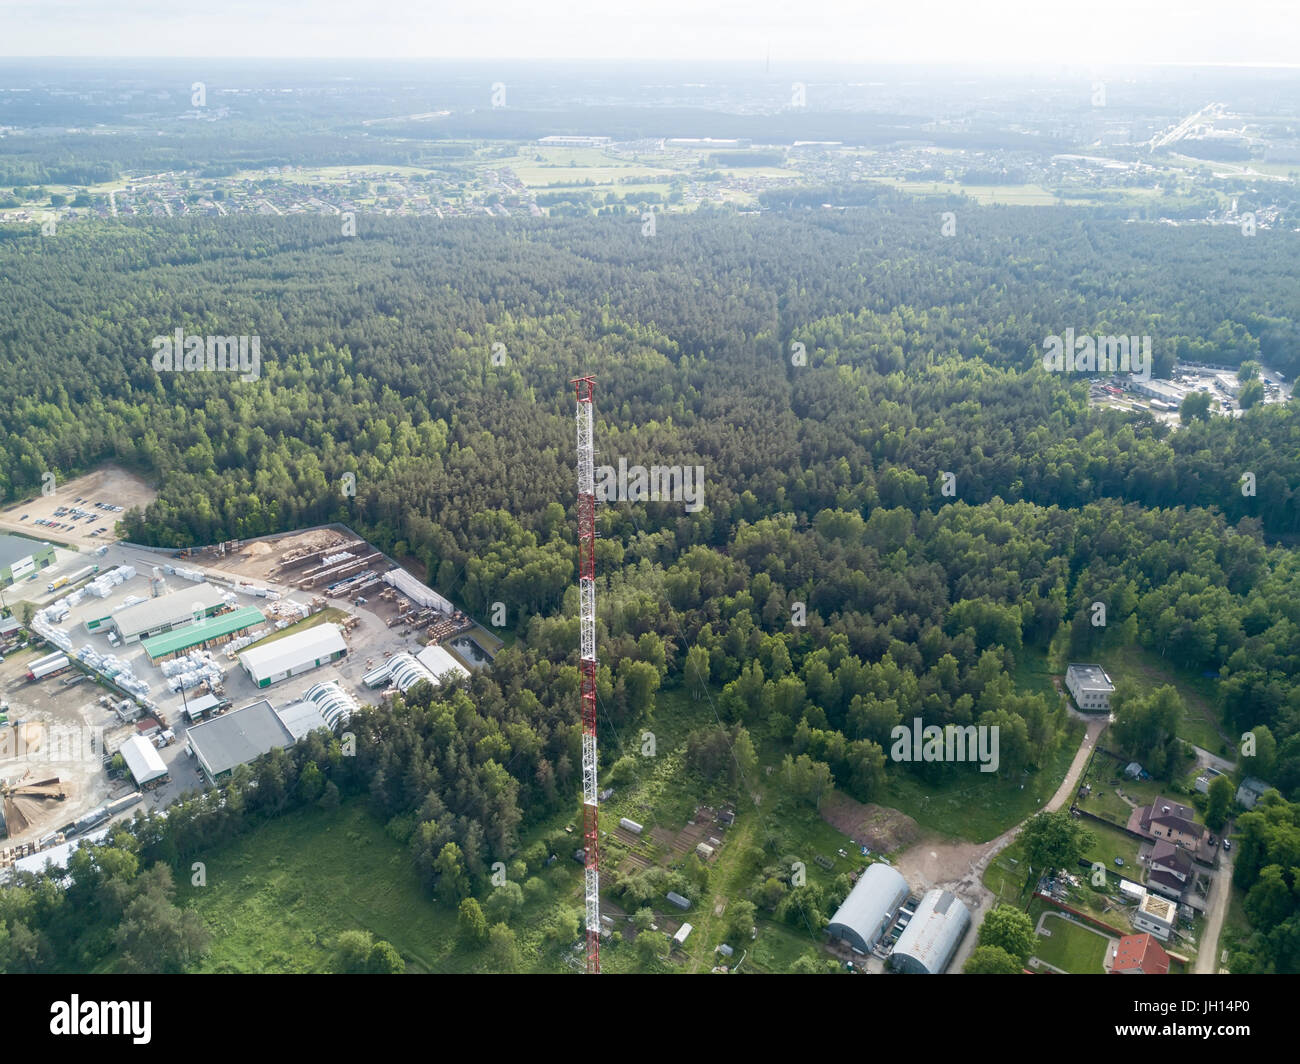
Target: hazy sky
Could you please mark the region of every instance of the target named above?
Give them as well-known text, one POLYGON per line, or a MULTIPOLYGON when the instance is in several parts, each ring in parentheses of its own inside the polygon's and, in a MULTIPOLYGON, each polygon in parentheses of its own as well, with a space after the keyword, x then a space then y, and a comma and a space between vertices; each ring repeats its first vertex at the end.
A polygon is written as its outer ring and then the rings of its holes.
POLYGON ((1092 0, 1080 4, 1033 0, 659 0, 629 3, 625 0, 371 0, 0 0, 0 56, 351 57, 704 60, 763 61, 770 51, 773 66, 795 61, 996 64, 1002 66, 1058 64, 1074 68, 1134 64, 1189 63, 1300 64, 1300 4, 1295 0, 1092 0))

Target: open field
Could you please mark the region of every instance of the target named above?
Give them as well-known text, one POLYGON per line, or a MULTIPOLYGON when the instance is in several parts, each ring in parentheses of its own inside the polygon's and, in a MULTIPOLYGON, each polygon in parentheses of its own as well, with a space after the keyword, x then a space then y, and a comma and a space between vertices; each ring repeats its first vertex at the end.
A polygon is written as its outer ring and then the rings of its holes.
MULTIPOLYGON (((1159 796, 1175 797, 1169 785, 1155 780, 1132 780, 1121 775, 1125 762, 1098 750, 1083 781, 1092 788, 1088 797, 1077 799, 1081 808, 1116 825, 1126 825, 1134 808, 1150 804, 1159 796)), ((1184 804, 1193 805, 1191 796, 1179 794, 1178 799, 1184 804)))
POLYGON ((1232 758, 1236 756, 1228 746, 1218 727, 1215 706, 1215 690, 1218 680, 1173 670, 1153 652, 1140 647, 1123 647, 1105 651, 1112 678, 1123 677, 1132 679, 1144 696, 1164 684, 1175 686, 1187 707, 1177 732, 1178 737, 1212 752, 1232 758))
POLYGON ((896 808, 914 818, 920 825, 948 838, 979 842, 989 841, 1035 812, 1054 795, 1066 773, 1082 739, 1084 726, 1082 722, 1072 720, 1054 757, 1038 772, 1020 774, 1012 778, 1001 772, 994 774, 970 772, 939 786, 929 784, 899 766, 891 765, 888 784, 877 800, 880 804, 896 808))
POLYGON ((1144 868, 1138 861, 1139 841, 1121 830, 1091 821, 1084 820, 1082 825, 1095 836, 1096 841, 1083 855, 1090 861, 1099 862, 1105 865, 1109 873, 1140 881, 1144 868), (1124 866, 1115 866, 1115 857, 1119 857, 1125 862, 1124 866))
MULTIPOLYGON (((178 876, 178 904, 196 911, 212 933, 211 951, 197 972, 328 972, 333 943, 342 930, 364 930, 392 943, 406 960, 408 973, 481 971, 490 964, 483 951, 462 946, 457 939, 455 910, 429 897, 412 870, 408 850, 366 811, 363 802, 353 801, 329 813, 314 809, 297 811, 267 823, 204 857, 208 885, 194 888, 187 877, 178 876)), ((563 971, 557 947, 544 945, 541 927, 579 878, 560 862, 541 876, 536 901, 531 901, 510 921, 519 942, 520 970, 563 971)))
POLYGON ((1033 955, 1049 964, 1073 974, 1099 974, 1104 971, 1104 962, 1109 938, 1101 933, 1095 932, 1056 913, 1046 913, 1042 919, 1043 928, 1051 932, 1050 936, 1039 934, 1033 955))
POLYGON ((673 168, 620 160, 597 148, 554 148, 530 145, 522 148, 517 154, 505 158, 479 159, 475 164, 482 170, 510 169, 526 185, 533 188, 570 185, 589 181, 598 186, 616 186, 620 179, 633 177, 651 182, 672 177, 680 171, 673 168))
POLYGON ((202 972, 319 972, 329 970, 331 942, 343 930, 363 929, 394 944, 412 971, 434 971, 445 965, 468 966, 468 957, 455 964, 455 915, 424 896, 403 846, 392 840, 358 802, 332 812, 297 812, 268 823, 204 858, 208 885, 196 888, 180 878, 177 903, 196 910, 212 933, 212 950, 198 970, 202 972))

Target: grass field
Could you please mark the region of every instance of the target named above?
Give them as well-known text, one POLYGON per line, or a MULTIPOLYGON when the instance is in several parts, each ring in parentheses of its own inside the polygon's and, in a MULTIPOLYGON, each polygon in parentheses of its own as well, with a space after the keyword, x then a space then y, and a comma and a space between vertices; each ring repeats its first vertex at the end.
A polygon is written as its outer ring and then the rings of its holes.
POLYGON ((1084 855, 1088 860, 1104 864, 1109 872, 1140 881, 1143 868, 1138 862, 1139 841, 1120 830, 1092 821, 1085 820, 1082 825, 1096 837, 1095 843, 1084 855), (1125 861, 1124 867, 1115 866, 1114 857, 1119 857, 1125 861))
MULTIPOLYGON (((179 877, 178 904, 195 909, 212 933, 211 951, 198 970, 202 972, 328 972, 333 939, 345 929, 365 930, 394 944, 413 972, 455 969, 455 914, 436 905, 422 891, 404 847, 389 837, 358 802, 329 813, 314 810, 294 813, 270 822, 204 859, 207 886, 195 888, 179 877)), ((463 966, 473 965, 469 957, 460 959, 463 966)))
POLYGON ((875 801, 903 811, 917 820, 919 824, 949 837, 976 842, 989 841, 1035 812, 1053 796, 1065 775, 1082 739, 1084 724, 1072 720, 1053 758, 1038 772, 1005 777, 1002 773, 987 775, 979 773, 959 777, 944 787, 932 786, 896 766, 890 766, 888 787, 875 801))
MULTIPOLYGON (((207 973, 239 972, 304 973, 329 971, 333 942, 343 930, 363 930, 392 943, 406 961, 408 973, 482 971, 487 963, 482 951, 463 948, 456 939, 456 912, 429 897, 414 872, 407 849, 367 812, 363 802, 353 801, 332 812, 303 809, 272 821, 203 858, 208 885, 194 888, 184 876, 178 876, 177 904, 195 910, 212 933, 210 953, 196 970, 207 973)), ((546 888, 510 922, 518 938, 521 971, 563 972, 557 949, 543 945, 541 928, 559 905, 576 906, 580 870, 570 862, 560 862, 539 877, 546 888)))
POLYGON ((678 171, 668 168, 624 161, 611 156, 599 149, 576 149, 529 146, 511 157, 478 160, 476 164, 483 169, 510 169, 527 186, 537 188, 574 186, 579 182, 592 181, 597 187, 620 189, 619 181, 624 178, 638 178, 647 185, 654 185, 674 176, 678 171))
POLYGON ((1184 804, 1193 805, 1190 795, 1172 795, 1170 785, 1153 780, 1131 780, 1121 774, 1125 762, 1098 751, 1094 756, 1083 781, 1090 785, 1091 793, 1080 801, 1081 808, 1116 825, 1126 825, 1133 811, 1135 803, 1138 807, 1150 804, 1158 797, 1175 797, 1184 804))
POLYGON ((1065 202, 1053 192, 1038 185, 964 185, 952 182, 930 181, 913 181, 898 178, 886 179, 884 183, 914 195, 937 196, 965 195, 982 205, 1059 205, 1065 202))
POLYGON ((1095 932, 1058 914, 1050 913, 1044 917, 1043 926, 1051 932, 1051 937, 1039 935, 1034 950, 1034 957, 1072 974, 1101 974, 1109 938, 1101 933, 1095 932))
POLYGON ((1215 753, 1231 758, 1235 755, 1220 732, 1215 708, 1217 680, 1193 675, 1174 669, 1157 655, 1147 649, 1129 646, 1106 651, 1107 668, 1114 679, 1118 676, 1133 679, 1143 696, 1163 685, 1175 686, 1187 707, 1176 733, 1182 739, 1215 753))

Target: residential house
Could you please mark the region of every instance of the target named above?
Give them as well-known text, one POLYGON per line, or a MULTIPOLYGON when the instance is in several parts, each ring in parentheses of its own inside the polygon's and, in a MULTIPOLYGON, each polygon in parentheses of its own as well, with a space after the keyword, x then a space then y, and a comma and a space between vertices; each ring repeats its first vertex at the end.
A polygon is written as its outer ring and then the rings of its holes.
POLYGON ((1206 832, 1204 826, 1196 823, 1194 809, 1159 795, 1151 805, 1135 809, 1130 818, 1128 829, 1152 840, 1165 840, 1188 848, 1193 851, 1198 849, 1206 832))
POLYGON ((1168 974, 1170 966, 1170 956, 1151 933, 1139 933, 1121 938, 1117 947, 1113 947, 1111 974, 1168 974))
POLYGON ((1242 781, 1236 792, 1236 799, 1238 803, 1248 810, 1253 808, 1260 798, 1269 790, 1273 789, 1272 785, 1256 778, 1246 777, 1242 781))
POLYGON ((1185 891, 1194 884, 1194 869, 1190 858, 1181 848, 1166 840, 1160 840, 1154 843, 1147 861, 1148 871, 1146 882, 1148 887, 1176 901, 1180 901, 1185 891))

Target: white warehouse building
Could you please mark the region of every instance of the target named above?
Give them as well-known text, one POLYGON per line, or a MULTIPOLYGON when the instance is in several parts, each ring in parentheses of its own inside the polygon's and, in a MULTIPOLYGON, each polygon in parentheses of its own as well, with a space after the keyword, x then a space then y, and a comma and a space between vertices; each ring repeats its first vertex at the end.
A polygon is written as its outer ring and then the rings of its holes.
POLYGON ((466 679, 470 677, 470 671, 453 657, 447 650, 440 646, 431 645, 421 650, 415 658, 441 681, 452 679, 466 679))
POLYGON ((896 971, 915 974, 943 974, 971 924, 971 918, 967 907, 950 891, 933 889, 923 897, 908 925, 899 936, 890 957, 890 965, 896 971))
POLYGON ((297 633, 242 652, 238 656, 241 666, 256 686, 261 688, 326 664, 340 660, 348 651, 339 626, 331 623, 323 623, 297 633))
POLYGON ((909 895, 909 889, 903 876, 893 868, 881 863, 874 863, 868 867, 835 913, 826 929, 831 937, 844 940, 861 953, 867 953, 891 924, 899 908, 909 895))
POLYGON ((148 783, 167 776, 168 770, 157 750, 147 739, 140 735, 135 735, 122 744, 119 751, 125 760, 129 771, 138 786, 143 787, 148 783))

